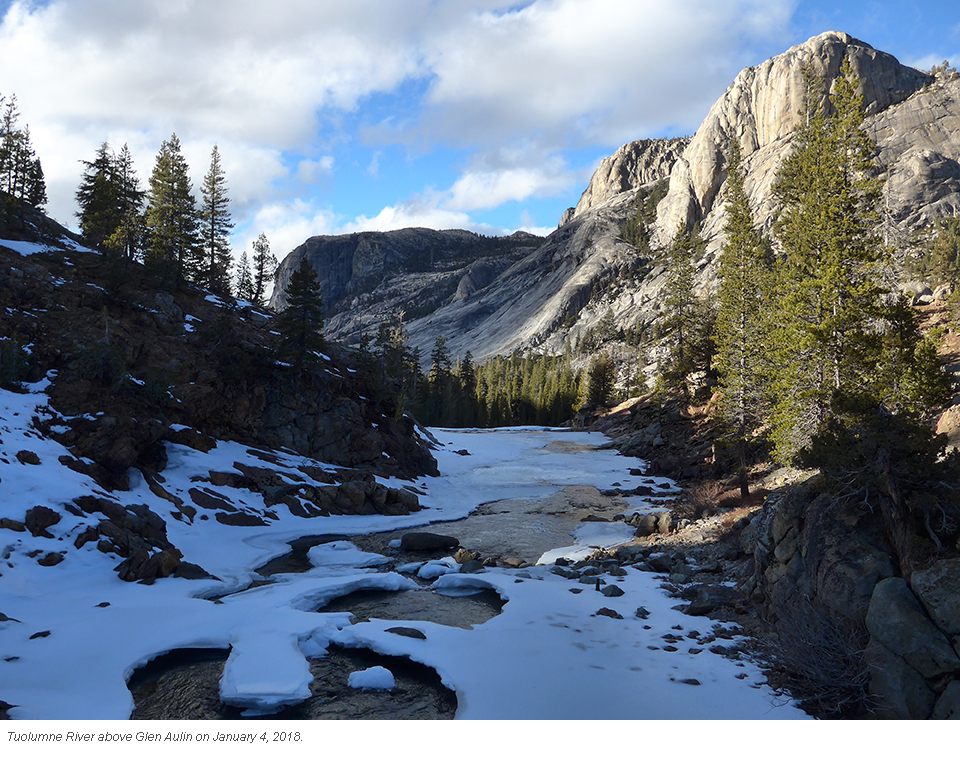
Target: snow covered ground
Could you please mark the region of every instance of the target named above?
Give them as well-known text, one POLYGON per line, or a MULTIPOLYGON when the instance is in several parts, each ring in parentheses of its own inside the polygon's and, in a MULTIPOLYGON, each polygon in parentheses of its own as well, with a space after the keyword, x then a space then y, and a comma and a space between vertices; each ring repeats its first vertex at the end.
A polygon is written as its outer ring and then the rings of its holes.
MULTIPOLYGON (((248 589, 260 565, 289 549, 286 543, 305 535, 383 532, 466 516, 482 502, 515 497, 546 497, 564 486, 589 484, 605 490, 617 481, 627 490, 642 479, 628 474, 639 463, 608 450, 592 450, 606 439, 598 434, 522 429, 490 431, 436 431, 441 477, 417 479, 423 511, 410 516, 295 517, 280 506, 279 519, 264 527, 229 527, 212 520, 176 520, 174 505, 155 496, 137 471, 131 471, 131 489, 111 496, 123 505, 146 504, 166 521, 169 541, 220 580, 161 579, 151 586, 121 581, 113 570, 120 558, 99 553, 90 542, 76 550, 74 540, 93 520, 64 513, 62 504, 78 496, 106 494, 91 480, 59 464, 67 449, 39 434, 31 420, 51 415, 42 382, 25 395, 0 390, 0 517, 22 521, 28 509, 40 504, 59 510, 63 516, 48 539, 0 528, 0 639, 0 699, 14 706, 8 713, 13 720, 126 720, 134 706, 125 682, 138 666, 177 647, 211 647, 231 649, 220 686, 221 698, 257 716, 309 696, 308 658, 323 655, 329 644, 368 647, 381 654, 406 656, 434 668, 458 697, 458 718, 488 720, 557 719, 797 719, 802 711, 774 697, 757 668, 696 648, 696 634, 709 635, 715 623, 676 612, 655 574, 630 569, 618 584, 625 594, 614 599, 555 574, 545 565, 519 570, 489 569, 477 574, 461 574, 452 559, 439 562, 434 589, 454 595, 492 587, 506 602, 501 614, 469 630, 424 622, 375 620, 351 625, 349 614, 315 611, 336 597, 363 588, 395 590, 421 586, 399 573, 374 569, 385 560, 344 541, 317 546, 309 554, 314 568, 306 573, 275 575, 272 583, 248 589), (392 626, 413 626, 427 637, 421 640, 385 631, 392 626), (65 554, 59 565, 41 566, 37 562, 52 551, 65 554), (17 459, 22 450, 37 455, 39 465, 17 459), (604 607, 614 609, 622 619, 597 614, 604 607), (635 615, 641 606, 650 612, 646 620, 635 615)), ((195 478, 216 470, 235 473, 234 461, 276 468, 240 444, 222 442, 208 453, 170 444, 165 490, 186 498, 195 478)), ((262 496, 247 490, 218 487, 237 507, 263 511, 262 496)), ((606 524, 587 524, 566 554, 585 555, 595 541, 590 535, 606 524)), ((351 681, 383 694, 390 681, 381 671, 351 681)), ((311 461, 282 451, 274 457, 291 470, 311 461)), ((626 541, 611 523, 602 545, 626 541)), ((639 509, 651 501, 634 499, 639 509)))

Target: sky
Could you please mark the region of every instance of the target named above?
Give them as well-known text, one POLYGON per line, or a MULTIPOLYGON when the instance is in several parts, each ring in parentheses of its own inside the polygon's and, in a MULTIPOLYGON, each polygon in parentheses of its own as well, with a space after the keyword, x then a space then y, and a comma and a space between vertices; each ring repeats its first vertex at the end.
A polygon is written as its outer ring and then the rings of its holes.
POLYGON ((230 191, 236 255, 264 232, 280 259, 309 236, 421 226, 502 234, 521 229, 544 235, 554 228, 564 210, 576 204, 599 160, 635 139, 690 135, 739 72, 827 30, 844 31, 916 67, 927 68, 946 59, 960 64, 960 6, 953 0, 850 2, 821 0, 429 0, 117 0, 0 0, 0 96, 15 95, 47 179, 49 215, 77 230, 75 193, 83 167, 105 140, 115 149, 128 144, 145 187, 162 141, 178 134, 198 195, 214 144, 218 146, 230 191))

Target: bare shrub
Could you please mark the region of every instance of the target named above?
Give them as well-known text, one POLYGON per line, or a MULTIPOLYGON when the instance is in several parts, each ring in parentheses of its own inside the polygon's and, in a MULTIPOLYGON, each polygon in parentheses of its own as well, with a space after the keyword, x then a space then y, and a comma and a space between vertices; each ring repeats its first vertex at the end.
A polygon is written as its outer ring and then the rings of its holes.
POLYGON ((764 635, 753 642, 756 658, 767 668, 773 682, 781 686, 810 713, 817 717, 829 719, 858 718, 867 714, 871 705, 868 689, 869 668, 864 655, 868 637, 865 626, 817 607, 806 597, 798 594, 792 601, 776 611, 776 623, 769 623, 764 635))

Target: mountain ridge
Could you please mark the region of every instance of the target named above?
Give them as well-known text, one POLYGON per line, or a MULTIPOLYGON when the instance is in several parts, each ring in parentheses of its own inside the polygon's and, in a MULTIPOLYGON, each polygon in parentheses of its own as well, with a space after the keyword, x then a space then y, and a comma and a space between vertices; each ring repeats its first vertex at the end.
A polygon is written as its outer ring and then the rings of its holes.
MULTIPOLYGON (((780 163, 789 153, 803 92, 803 71, 808 68, 824 82, 820 100, 827 104, 827 89, 847 54, 863 86, 867 117, 863 127, 878 145, 878 171, 885 180, 886 223, 904 248, 919 230, 940 216, 960 210, 960 81, 952 73, 928 74, 901 64, 894 58, 843 32, 826 32, 740 73, 713 106, 692 138, 662 142, 632 141, 602 162, 576 207, 566 212, 559 227, 535 248, 494 273, 491 280, 454 301, 452 293, 428 308, 419 295, 420 312, 408 317, 407 329, 413 345, 427 349, 442 334, 453 356, 470 352, 477 360, 518 351, 557 353, 590 333, 611 316, 619 333, 650 327, 657 319, 665 279, 655 253, 668 245, 678 227, 697 228, 707 242, 705 255, 697 265, 696 288, 701 293, 715 289, 716 256, 722 246, 726 191, 726 157, 734 137, 743 144, 745 184, 758 225, 769 234, 776 211, 771 190, 780 163), (669 186, 648 229, 652 252, 642 251, 624 241, 621 231, 638 207, 637 194, 666 179, 669 186), (660 157, 644 166, 645 175, 635 170, 638 146, 660 157)), ((333 337, 346 339, 340 327, 350 323, 334 310, 327 325, 333 337)), ((303 255, 300 247, 286 258, 280 272, 288 274, 303 255)), ((278 294, 282 294, 283 276, 278 276, 278 294)), ((396 303, 412 296, 393 295, 396 303)))

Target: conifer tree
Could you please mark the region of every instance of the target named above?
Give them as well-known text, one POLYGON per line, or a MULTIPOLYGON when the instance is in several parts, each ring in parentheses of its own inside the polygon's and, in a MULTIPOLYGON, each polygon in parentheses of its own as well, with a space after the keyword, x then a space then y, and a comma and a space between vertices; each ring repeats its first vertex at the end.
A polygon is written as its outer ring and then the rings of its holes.
POLYGON ((613 391, 615 379, 615 369, 613 361, 607 353, 603 352, 597 355, 592 361, 589 368, 589 379, 587 397, 587 402, 592 405, 601 406, 606 403, 613 391))
POLYGON ((249 259, 246 251, 244 250, 240 258, 238 266, 238 272, 235 293, 238 299, 252 303, 253 295, 253 282, 249 259))
POLYGON ((212 151, 210 166, 202 185, 202 206, 200 211, 201 229, 200 235, 202 254, 197 270, 197 284, 215 294, 222 295, 230 293, 230 283, 229 274, 232 260, 228 237, 233 225, 229 209, 230 200, 218 148, 215 144, 212 151))
POLYGON ((704 319, 702 307, 694 294, 694 257, 702 251, 703 241, 689 232, 681 222, 666 256, 666 285, 660 329, 668 338, 669 357, 663 374, 670 386, 687 394, 687 377, 701 365, 698 350, 702 339, 704 319))
POLYGON ((798 131, 793 152, 783 163, 773 190, 783 207, 774 227, 782 251, 775 278, 777 314, 771 334, 775 375, 773 380, 775 437, 778 458, 788 461, 827 420, 834 390, 858 391, 877 363, 878 339, 869 327, 880 316, 879 290, 870 268, 881 256, 880 246, 871 229, 877 218, 880 182, 871 175, 873 144, 860 126, 865 115, 849 61, 845 60, 830 100, 836 112, 829 116, 819 107, 798 131))
POLYGON ((117 191, 120 223, 108 239, 106 243, 109 248, 120 253, 128 260, 134 260, 141 250, 144 233, 143 207, 145 195, 133 165, 132 155, 126 143, 116 157, 114 174, 117 191))
POLYGON ((274 278, 278 267, 277 258, 271 251, 269 242, 264 232, 262 233, 253 244, 253 289, 251 302, 257 305, 263 305, 265 296, 266 284, 274 278))
POLYGON ((765 245, 756 228, 744 186, 744 176, 739 142, 734 140, 730 153, 727 184, 728 196, 726 207, 725 242, 720 253, 718 273, 719 282, 716 327, 716 365, 720 374, 721 406, 722 417, 728 425, 738 458, 741 496, 748 497, 747 462, 748 434, 762 417, 765 402, 763 370, 764 336, 763 315, 769 304, 766 295, 769 274, 765 245))
POLYGON ((188 166, 183 155, 178 137, 174 134, 162 143, 149 183, 145 219, 147 231, 147 249, 145 261, 178 282, 189 276, 189 268, 195 261, 198 248, 198 237, 197 233, 199 218, 188 172, 188 166))
POLYGON ((323 326, 323 305, 318 278, 308 259, 304 258, 292 275, 286 291, 287 304, 279 318, 278 327, 281 337, 278 352, 279 357, 296 368, 313 367, 318 361, 318 355, 326 345, 321 331, 323 326))
POLYGON ((121 224, 122 217, 116 173, 117 164, 108 143, 104 142, 97 150, 94 159, 90 161, 81 160, 84 167, 75 197, 79 210, 78 216, 82 233, 88 242, 98 249, 106 249, 106 243, 121 224))

